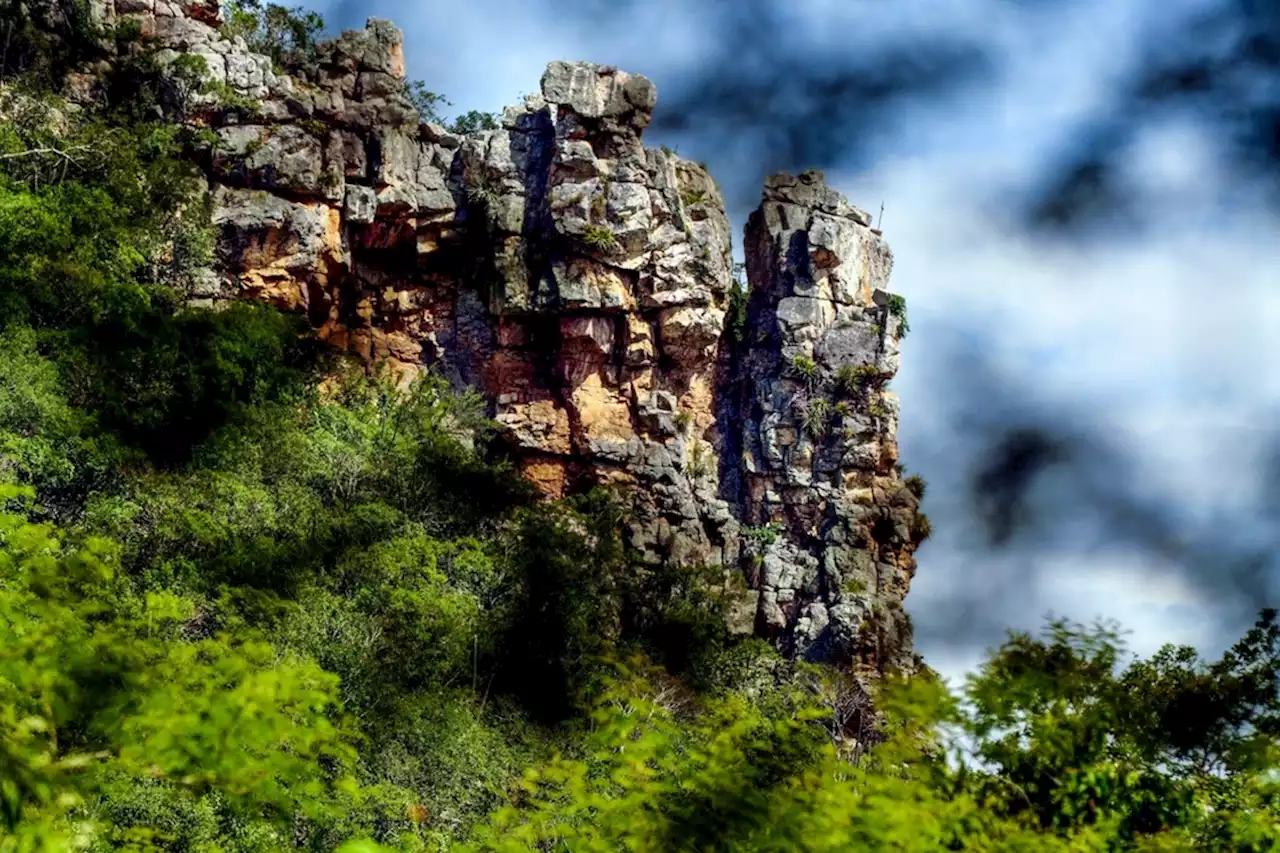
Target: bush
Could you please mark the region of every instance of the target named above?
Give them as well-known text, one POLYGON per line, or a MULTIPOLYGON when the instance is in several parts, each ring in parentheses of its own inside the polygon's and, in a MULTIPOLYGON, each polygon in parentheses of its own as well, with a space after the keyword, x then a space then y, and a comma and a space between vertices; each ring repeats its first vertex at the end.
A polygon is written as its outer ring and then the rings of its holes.
POLYGON ((57 88, 67 73, 88 60, 101 56, 101 45, 106 34, 95 25, 88 0, 61 0, 57 2, 25 2, 21 0, 0 0, 0 19, 3 23, 3 48, 0 52, 0 80, 20 77, 41 88, 57 88))
POLYGON ((427 89, 425 81, 413 80, 406 84, 405 94, 418 112, 422 121, 440 124, 445 124, 439 113, 440 106, 447 106, 451 103, 443 95, 427 89))
POLYGON ((907 316, 907 308, 905 298, 900 295, 894 294, 890 294, 888 302, 888 311, 891 316, 897 318, 899 322, 897 333, 899 339, 905 339, 910 330, 910 327, 907 316))
POLYGON ((498 117, 494 114, 476 110, 472 110, 457 117, 446 129, 457 134, 471 134, 486 131, 490 131, 499 129, 498 117))
POLYGON ((927 488, 927 482, 918 474, 911 474, 904 479, 904 484, 907 488, 917 499, 922 501, 925 496, 927 488))
POLYGON ((744 274, 740 273, 741 265, 735 264, 735 275, 730 287, 726 323, 726 327, 734 343, 742 343, 747 325, 749 296, 744 274))
POLYGON ((220 31, 225 38, 243 37, 252 52, 269 56, 279 68, 286 69, 300 64, 313 62, 317 59, 319 38, 325 28, 325 22, 319 14, 299 6, 290 7, 258 0, 232 0, 225 6, 225 20, 220 31))

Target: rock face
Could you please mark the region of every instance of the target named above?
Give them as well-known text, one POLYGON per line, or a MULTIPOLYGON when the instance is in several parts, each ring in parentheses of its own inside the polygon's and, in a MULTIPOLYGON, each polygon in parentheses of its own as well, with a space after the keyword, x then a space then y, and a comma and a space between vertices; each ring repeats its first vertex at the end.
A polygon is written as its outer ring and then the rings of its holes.
POLYGON ((893 257, 880 234, 869 227, 870 217, 825 185, 819 172, 774 176, 766 181, 762 204, 747 223, 745 249, 751 292, 745 333, 735 352, 736 363, 722 384, 721 421, 740 425, 725 447, 741 462, 729 490, 736 494, 744 522, 748 580, 760 593, 755 629, 795 652, 818 659, 907 663, 911 629, 901 605, 915 568, 917 498, 903 482, 896 464, 897 401, 884 387, 898 369, 900 322, 886 288, 893 257))
POLYGON ((198 54, 220 90, 259 104, 250 110, 198 99, 196 115, 218 138, 204 160, 214 193, 219 263, 191 298, 200 305, 254 298, 305 314, 328 343, 409 375, 428 367, 483 391, 526 475, 551 497, 599 483, 620 486, 633 504, 626 536, 642 562, 717 565, 737 598, 740 623, 795 655, 876 667, 911 667, 909 626, 900 606, 913 572, 915 500, 895 469, 897 405, 882 387, 898 367, 898 324, 886 290, 892 255, 866 216, 825 185, 820 173, 772 177, 747 228, 748 323, 725 328, 733 274, 730 228, 716 184, 703 167, 640 142, 658 99, 652 82, 610 67, 554 61, 543 75, 540 93, 503 112, 500 129, 463 136, 421 121, 405 91, 401 33, 378 19, 323 46, 314 62, 286 73, 220 32, 216 1, 98 0, 101 19, 136 21, 167 61, 198 54))

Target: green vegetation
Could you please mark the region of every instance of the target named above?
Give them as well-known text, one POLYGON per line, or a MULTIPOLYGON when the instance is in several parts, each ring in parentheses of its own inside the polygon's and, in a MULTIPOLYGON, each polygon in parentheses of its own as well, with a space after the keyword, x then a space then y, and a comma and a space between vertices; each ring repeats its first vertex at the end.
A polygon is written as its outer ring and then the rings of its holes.
POLYGON ((919 474, 912 474, 903 479, 906 486, 918 500, 923 500, 925 496, 927 488, 927 483, 919 474))
POLYGON ((500 129, 498 114, 475 110, 471 110, 458 116, 451 122, 444 119, 441 113, 441 107, 453 105, 445 96, 428 89, 426 83, 420 80, 407 81, 405 94, 418 112, 422 121, 435 123, 443 126, 450 132, 463 135, 500 129))
POLYGON ((612 228, 608 226, 593 224, 588 224, 584 230, 582 239, 584 244, 589 248, 608 253, 617 249, 618 243, 616 234, 612 228))
POLYGON ((440 124, 446 124, 439 112, 440 106, 447 106, 451 104, 444 96, 428 89, 426 83, 420 80, 407 81, 405 94, 417 110, 422 121, 440 124))
POLYGON ((918 510, 913 519, 911 530, 911 536, 913 543, 920 543, 928 539, 932 534, 932 529, 930 520, 926 514, 918 510))
POLYGON ((813 391, 821 384, 822 378, 817 362, 813 359, 802 354, 797 354, 791 358, 788 366, 790 374, 800 380, 808 390, 813 391))
POLYGON ((319 39, 325 28, 324 20, 319 14, 299 6, 289 7, 273 3, 264 3, 259 0, 229 0, 224 6, 225 21, 221 32, 228 38, 241 36, 253 52, 269 56, 278 68, 284 69, 314 62, 318 59, 319 39))
POLYGON ((689 453, 689 461, 686 470, 694 480, 702 479, 708 476, 712 472, 711 454, 705 444, 694 440, 691 445, 689 453))
POLYGON ((888 301, 888 311, 891 316, 897 318, 899 322, 897 333, 899 340, 905 339, 910 330, 910 327, 907 316, 907 308, 905 298, 897 294, 890 294, 888 301))
POLYGON ((487 174, 476 172, 467 176, 466 185, 466 194, 469 202, 487 210, 492 208, 500 196, 499 187, 487 174))
MULTIPOLYGON (((623 507, 603 491, 542 503, 488 445, 493 430, 478 399, 427 373, 406 388, 325 355, 292 319, 266 307, 186 308, 182 293, 214 254, 209 203, 182 132, 120 102, 77 111, 37 87, 60 61, 17 25, 18 53, 4 57, 0 74, 24 74, 24 95, 3 89, 0 159, 0 851, 525 851, 1265 851, 1280 844, 1280 623, 1272 610, 1219 661, 1202 662, 1193 649, 1168 647, 1148 660, 1128 660, 1113 629, 1051 622, 1041 637, 1013 633, 956 695, 928 675, 875 688, 876 722, 847 675, 782 659, 762 641, 731 636, 724 620, 743 592, 741 577, 713 569, 642 565, 622 547, 623 507)), ((747 554, 757 560, 782 530, 772 523, 742 530, 747 554)), ((296 33, 283 29, 280 50, 296 50, 296 33)), ((920 514, 912 538, 929 532, 920 514)))
POLYGON ((677 428, 683 433, 687 433, 693 422, 693 413, 688 410, 679 410, 674 417, 674 421, 677 428))
POLYGON ((863 363, 861 364, 843 364, 837 370, 835 376, 835 384, 838 392, 850 398, 859 396, 868 390, 882 387, 884 383, 884 376, 874 364, 863 363))
POLYGON ((688 207, 692 207, 701 204, 707 200, 708 195, 705 189, 687 188, 680 190, 680 197, 683 204, 688 207))
POLYGON ((24 78, 35 85, 47 86, 59 83, 68 71, 100 55, 102 42, 110 35, 95 24, 88 0, 68 0, 55 4, 30 3, 23 0, 0 0, 0 27, 3 31, 3 48, 0 52, 0 79, 24 78))
POLYGON ((458 116, 446 128, 454 133, 461 134, 470 134, 485 131, 496 130, 500 127, 497 115, 476 110, 472 110, 458 116))
POLYGON ((730 287, 726 320, 726 328, 734 342, 743 343, 748 318, 749 286, 746 276, 745 264, 735 263, 733 267, 733 277, 730 287))
POLYGON ((822 397, 817 397, 807 401, 803 406, 801 413, 801 422, 803 430, 816 440, 825 436, 829 430, 832 408, 830 401, 822 397))
POLYGON ((759 547, 767 547, 777 541, 782 531, 781 525, 771 522, 761 526, 743 526, 741 533, 742 537, 749 543, 759 547))
MULTIPOLYGON (((320 39, 325 29, 325 22, 319 14, 299 6, 287 6, 255 0, 231 0, 224 5, 225 21, 221 30, 229 37, 242 36, 252 51, 271 57, 278 70, 287 70, 315 64, 320 58, 320 39)), ((476 110, 467 111, 448 123, 441 115, 441 108, 452 104, 445 96, 429 89, 423 80, 411 80, 406 83, 404 94, 419 113, 423 121, 441 124, 453 133, 466 134, 499 128, 497 114, 476 110)))

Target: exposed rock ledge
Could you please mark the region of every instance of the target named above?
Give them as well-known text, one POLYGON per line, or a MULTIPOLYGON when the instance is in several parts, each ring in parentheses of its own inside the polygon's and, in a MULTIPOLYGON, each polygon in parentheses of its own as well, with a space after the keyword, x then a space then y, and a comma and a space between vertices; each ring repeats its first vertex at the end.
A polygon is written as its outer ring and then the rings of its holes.
POLYGON ((253 119, 209 107, 204 116, 220 139, 205 162, 215 193, 220 263, 191 298, 206 305, 229 299, 260 299, 306 315, 328 343, 409 373, 427 366, 482 390, 530 479, 551 496, 596 482, 623 485, 634 503, 627 538, 647 561, 716 564, 739 595, 738 629, 768 637, 790 654, 872 668, 913 666, 909 624, 900 606, 914 571, 916 501, 895 467, 898 404, 883 388, 898 365, 898 327, 886 290, 893 257, 868 216, 825 185, 819 172, 771 177, 745 231, 750 314, 743 330, 725 329, 732 274, 730 228, 716 184, 703 167, 640 142, 657 102, 654 84, 642 77, 587 63, 552 62, 541 80, 541 93, 504 112, 500 129, 463 137, 422 122, 404 93, 401 33, 378 19, 323 46, 319 63, 288 76, 219 31, 217 1, 107 0, 97 11, 106 20, 132 19, 173 58, 185 52, 204 56, 210 77, 262 105, 253 119))

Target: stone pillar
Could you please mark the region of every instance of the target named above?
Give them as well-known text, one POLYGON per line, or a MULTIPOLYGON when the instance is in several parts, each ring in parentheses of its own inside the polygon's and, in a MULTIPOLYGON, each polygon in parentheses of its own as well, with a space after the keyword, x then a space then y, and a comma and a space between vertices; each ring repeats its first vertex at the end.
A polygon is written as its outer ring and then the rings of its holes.
POLYGON ((750 586, 758 592, 756 630, 796 656, 874 667, 911 668, 910 625, 900 605, 914 570, 916 497, 905 487, 896 464, 897 399, 884 388, 898 368, 900 321, 887 288, 893 255, 868 216, 826 185, 820 171, 774 176, 766 181, 761 205, 748 220, 745 246, 750 297, 747 323, 723 382, 722 418, 731 419, 735 432, 725 448, 739 468, 731 482, 744 527, 742 565, 750 586))

